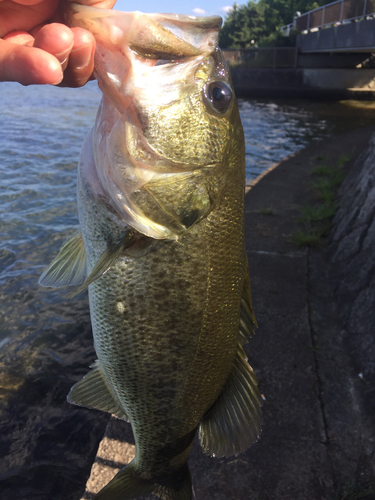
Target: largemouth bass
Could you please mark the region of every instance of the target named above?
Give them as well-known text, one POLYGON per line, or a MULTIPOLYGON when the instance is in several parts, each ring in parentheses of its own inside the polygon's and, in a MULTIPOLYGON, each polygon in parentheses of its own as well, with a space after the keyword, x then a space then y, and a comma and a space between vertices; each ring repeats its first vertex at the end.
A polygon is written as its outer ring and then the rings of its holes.
POLYGON ((87 28, 95 35, 97 42, 95 65, 97 78, 104 95, 93 128, 84 141, 78 170, 78 205, 81 233, 68 240, 39 280, 42 286, 73 286, 76 293, 88 287, 95 348, 98 358, 87 375, 70 390, 68 402, 108 412, 130 422, 134 433, 136 452, 135 459, 96 495, 97 500, 129 500, 151 492, 163 500, 186 500, 192 497, 192 485, 187 463, 189 453, 197 428, 204 453, 217 456, 229 456, 245 450, 259 436, 261 421, 261 400, 255 376, 247 361, 243 347, 255 324, 252 308, 244 239, 244 138, 238 109, 227 66, 217 45, 217 37, 221 24, 220 17, 198 18, 180 15, 124 13, 75 6, 69 24, 87 28))

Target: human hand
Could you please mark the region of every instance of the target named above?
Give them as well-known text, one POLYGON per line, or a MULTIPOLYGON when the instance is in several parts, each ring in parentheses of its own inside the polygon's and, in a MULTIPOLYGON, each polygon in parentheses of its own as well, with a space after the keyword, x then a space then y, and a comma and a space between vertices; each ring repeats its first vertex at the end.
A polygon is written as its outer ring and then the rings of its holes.
MULTIPOLYGON (((95 39, 91 33, 81 28, 70 28, 64 24, 65 13, 69 7, 70 0, 0 0, 0 81, 15 81, 24 85, 37 84, 48 84, 64 86, 77 87, 84 85, 91 77, 94 64, 95 39)), ((112 8, 117 0, 73 0, 79 3, 104 8, 112 8)))

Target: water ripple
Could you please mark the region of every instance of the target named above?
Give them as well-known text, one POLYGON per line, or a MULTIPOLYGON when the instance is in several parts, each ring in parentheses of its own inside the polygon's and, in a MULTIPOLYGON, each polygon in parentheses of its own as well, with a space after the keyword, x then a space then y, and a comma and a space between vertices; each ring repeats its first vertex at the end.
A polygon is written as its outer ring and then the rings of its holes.
MULTIPOLYGON (((66 89, 32 86, 26 88, 14 83, 1 83, 0 106, 0 232, 0 299, 2 305, 0 315, 0 346, 6 350, 17 339, 25 345, 40 332, 54 325, 72 321, 73 310, 88 307, 84 296, 67 302, 62 292, 41 290, 37 285, 38 277, 62 244, 78 227, 76 208, 76 168, 81 145, 94 120, 101 95, 93 81, 82 89, 66 89)), ((308 144, 332 133, 374 123, 374 119, 337 103, 315 104, 304 101, 239 100, 239 105, 245 133, 246 147, 246 172, 248 178, 254 178, 271 165, 308 144)))

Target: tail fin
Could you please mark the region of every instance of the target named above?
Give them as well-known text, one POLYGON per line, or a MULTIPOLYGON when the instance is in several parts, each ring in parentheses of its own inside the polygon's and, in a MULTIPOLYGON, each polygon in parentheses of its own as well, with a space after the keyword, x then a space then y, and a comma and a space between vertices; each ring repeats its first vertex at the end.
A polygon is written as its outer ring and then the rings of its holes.
POLYGON ((192 486, 190 473, 186 464, 186 472, 183 477, 182 484, 179 488, 170 487, 160 484, 164 482, 161 477, 161 483, 152 482, 152 480, 145 480, 140 478, 135 466, 132 462, 123 469, 119 471, 115 477, 96 495, 94 500, 130 500, 138 498, 143 495, 152 493, 164 500, 191 500, 192 496, 192 486))

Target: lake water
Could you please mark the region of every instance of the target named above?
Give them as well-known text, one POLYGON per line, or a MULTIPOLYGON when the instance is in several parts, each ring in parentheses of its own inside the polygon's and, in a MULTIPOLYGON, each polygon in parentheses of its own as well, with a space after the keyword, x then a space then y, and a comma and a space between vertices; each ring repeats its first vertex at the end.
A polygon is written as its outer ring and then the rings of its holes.
MULTIPOLYGON (((37 283, 41 272, 57 253, 61 245, 78 227, 76 208, 76 167, 81 145, 94 120, 101 95, 93 81, 82 89, 66 89, 33 86, 27 88, 11 83, 0 83, 0 392, 0 449, 5 450, 0 462, 0 497, 5 500, 17 497, 31 499, 50 498, 52 493, 53 499, 79 498, 109 415, 73 407, 64 401, 70 387, 86 373, 89 365, 95 358, 92 344, 87 297, 85 293, 69 300, 64 291, 50 291, 40 288, 37 283)), ((374 110, 349 107, 339 103, 318 103, 305 101, 240 100, 239 105, 245 133, 247 177, 250 181, 271 165, 311 143, 327 136, 359 127, 375 124, 374 110)))
MULTIPOLYGON (((53 313, 53 305, 61 303, 61 293, 38 290, 37 279, 46 265, 57 252, 61 244, 78 226, 76 207, 76 169, 80 148, 85 135, 92 125, 101 95, 94 81, 81 89, 67 89, 33 86, 25 88, 17 84, 0 83, 0 222, 0 296, 2 305, 0 311, 0 347, 5 348, 9 341, 22 341, 22 345, 40 332, 66 318, 53 313)), ((374 111, 352 108, 340 103, 321 103, 301 101, 240 100, 239 105, 246 138, 246 166, 248 179, 254 178, 271 165, 311 143, 332 134, 375 123, 374 111)))

